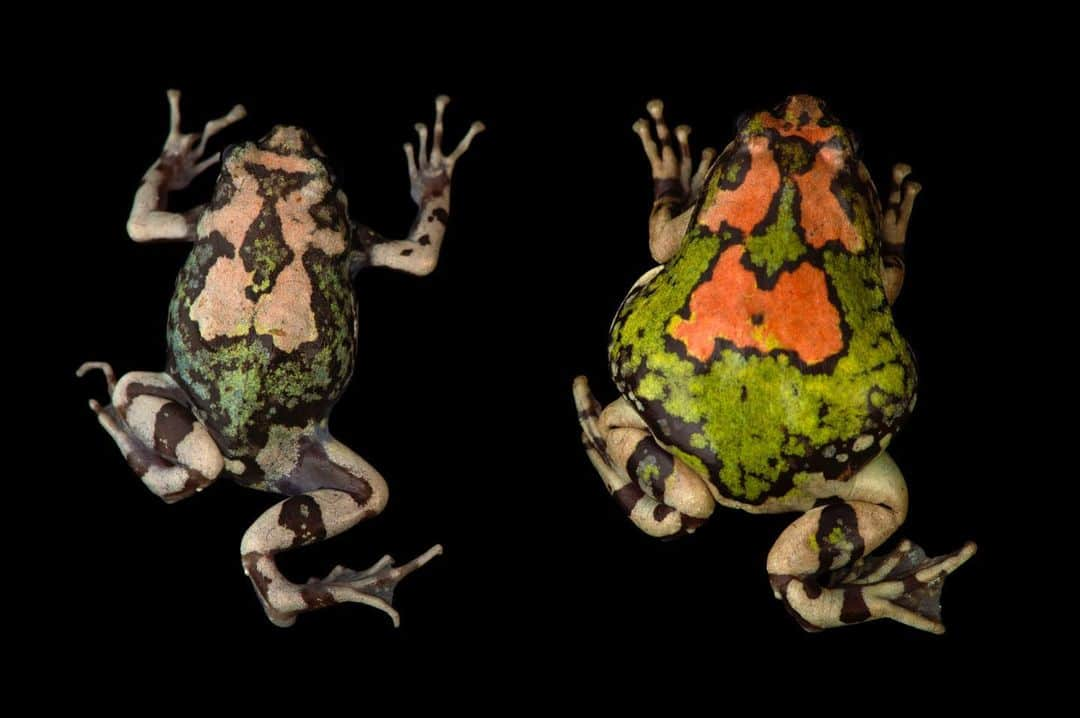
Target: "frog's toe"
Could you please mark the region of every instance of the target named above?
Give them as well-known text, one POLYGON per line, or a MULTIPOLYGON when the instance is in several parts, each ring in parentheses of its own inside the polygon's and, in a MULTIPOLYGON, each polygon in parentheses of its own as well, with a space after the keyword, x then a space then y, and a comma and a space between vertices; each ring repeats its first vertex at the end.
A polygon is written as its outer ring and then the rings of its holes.
POLYGON ((400 614, 392 607, 393 593, 399 581, 443 552, 442 545, 435 545, 419 556, 397 567, 389 555, 384 556, 369 568, 359 571, 338 565, 323 579, 310 579, 301 590, 309 604, 315 602, 321 606, 349 602, 361 603, 381 610, 389 616, 396 627, 400 625, 400 614))
POLYGON ((790 610, 808 630, 858 623, 879 618, 888 618, 920 630, 938 634, 943 633, 941 594, 945 578, 972 557, 976 551, 976 545, 970 541, 957 551, 937 557, 928 557, 920 547, 905 539, 889 554, 867 557, 846 568, 831 573, 819 586, 811 579, 773 582, 775 587, 790 610))

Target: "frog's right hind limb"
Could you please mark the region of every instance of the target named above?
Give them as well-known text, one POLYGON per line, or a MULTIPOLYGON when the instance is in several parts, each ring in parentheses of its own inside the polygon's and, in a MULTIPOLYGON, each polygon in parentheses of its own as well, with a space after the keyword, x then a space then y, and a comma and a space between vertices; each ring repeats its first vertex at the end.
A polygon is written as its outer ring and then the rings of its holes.
POLYGON ((829 484, 840 501, 811 509, 788 526, 775 543, 768 556, 767 567, 775 595, 806 630, 813 631, 887 617, 909 626, 933 633, 945 632, 941 619, 940 592, 946 577, 970 559, 977 549, 971 541, 953 553, 929 559, 919 547, 905 540, 890 554, 873 557, 867 555, 883 543, 903 523, 907 512, 907 487, 893 459, 883 452, 848 481, 829 484))
POLYGON ((573 393, 583 434, 582 439, 589 459, 622 509, 640 530, 652 536, 668 538, 692 532, 710 516, 714 507, 714 499, 703 481, 655 441, 644 422, 625 398, 620 398, 602 410, 590 391, 586 377, 579 376, 574 380, 573 393))
POLYGON ((318 542, 342 533, 364 520, 380 514, 388 500, 388 488, 383 478, 365 461, 333 438, 322 440, 304 438, 299 445, 296 461, 284 482, 291 496, 268 509, 248 528, 241 542, 242 564, 271 622, 280 627, 291 627, 299 613, 344 603, 361 603, 385 612, 397 628, 401 618, 391 604, 395 587, 400 580, 442 553, 442 547, 437 544, 404 565, 394 566, 390 556, 385 556, 366 570, 358 571, 338 566, 322 579, 312 578, 302 585, 291 582, 279 571, 274 556, 281 551, 318 542))

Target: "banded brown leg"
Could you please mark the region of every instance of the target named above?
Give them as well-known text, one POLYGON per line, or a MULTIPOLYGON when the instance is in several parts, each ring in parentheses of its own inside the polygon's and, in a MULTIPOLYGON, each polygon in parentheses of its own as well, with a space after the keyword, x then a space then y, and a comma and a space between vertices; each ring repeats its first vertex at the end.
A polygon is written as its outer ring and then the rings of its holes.
POLYGON ((166 373, 130 372, 117 381, 110 365, 102 362, 88 362, 79 367, 76 375, 81 377, 96 369, 104 373, 112 403, 104 407, 95 400, 89 402, 100 423, 117 444, 131 468, 151 491, 168 503, 176 502, 206 488, 223 471, 225 459, 204 425, 196 419, 188 408, 189 402, 183 390, 166 373))
POLYGON ((700 478, 656 442, 635 409, 626 400, 621 398, 602 410, 592 395, 585 377, 576 377, 573 390, 587 455, 607 487, 623 510, 639 529, 652 536, 671 537, 693 532, 711 515, 715 504, 711 494, 700 478))
POLYGON ((778 538, 766 561, 774 593, 806 630, 813 631, 886 617, 927 632, 942 633, 940 594, 944 580, 975 553, 976 545, 969 542, 956 552, 929 559, 920 548, 905 540, 894 551, 879 557, 865 556, 883 543, 904 521, 907 509, 907 488, 899 469, 889 456, 883 453, 841 486, 840 502, 814 508, 795 520, 778 538))
POLYGON ((385 481, 369 464, 335 439, 301 439, 295 466, 278 484, 296 493, 267 510, 249 527, 241 542, 242 563, 270 620, 280 627, 291 626, 299 613, 348 602, 364 604, 385 612, 397 627, 401 618, 391 604, 395 587, 400 580, 442 552, 441 545, 435 545, 416 558, 400 566, 394 566, 391 557, 385 556, 366 570, 356 571, 338 565, 323 579, 313 578, 303 585, 290 582, 277 567, 274 556, 285 550, 318 542, 342 533, 365 519, 378 515, 386 505, 389 493, 385 481))

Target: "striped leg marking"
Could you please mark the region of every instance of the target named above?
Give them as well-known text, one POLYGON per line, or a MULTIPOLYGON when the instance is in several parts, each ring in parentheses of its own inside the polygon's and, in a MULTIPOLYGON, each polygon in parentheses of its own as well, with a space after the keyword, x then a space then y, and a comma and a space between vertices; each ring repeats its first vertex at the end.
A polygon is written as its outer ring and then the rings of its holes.
POLYGON ((224 465, 223 456, 204 425, 195 418, 187 407, 187 399, 183 391, 166 373, 130 372, 117 381, 110 365, 99 362, 87 362, 76 371, 80 378, 94 369, 104 372, 112 403, 104 407, 92 399, 89 403, 100 423, 113 439, 131 468, 151 491, 168 503, 173 503, 204 489, 221 473, 224 465))
POLYGON ((892 553, 877 557, 863 556, 881 545, 903 523, 907 508, 907 489, 900 471, 888 455, 883 453, 842 486, 841 502, 812 509, 791 524, 781 535, 768 555, 767 566, 774 592, 805 630, 813 631, 886 617, 927 632, 942 633, 940 594, 944 579, 975 554, 976 544, 969 542, 952 554, 929 559, 918 546, 904 540, 892 553))
POLYGON ((400 566, 394 566, 390 556, 385 556, 368 569, 359 572, 338 565, 323 579, 312 578, 305 584, 296 584, 288 580, 277 567, 274 557, 279 552, 330 538, 381 512, 386 504, 388 493, 385 481, 370 465, 338 441, 324 442, 312 441, 302 444, 296 466, 282 484, 291 487, 304 487, 316 482, 334 488, 311 488, 284 500, 264 512, 248 529, 241 542, 242 564, 271 622, 280 627, 291 627, 299 613, 348 602, 364 604, 382 610, 391 618, 395 627, 400 624, 400 616, 391 604, 395 587, 400 580, 443 552, 437 544, 418 557, 400 566))
POLYGON ((673 537, 692 532, 710 516, 714 507, 713 498, 702 480, 687 467, 656 443, 642 420, 631 405, 621 398, 602 411, 592 395, 585 377, 576 377, 573 392, 583 433, 583 442, 588 457, 618 504, 640 530, 655 537, 673 537))

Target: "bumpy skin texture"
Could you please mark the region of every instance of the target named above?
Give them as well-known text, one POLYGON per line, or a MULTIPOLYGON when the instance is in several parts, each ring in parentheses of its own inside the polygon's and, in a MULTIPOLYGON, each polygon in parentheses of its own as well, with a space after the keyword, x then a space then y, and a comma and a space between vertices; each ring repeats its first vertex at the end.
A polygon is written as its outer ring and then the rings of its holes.
POLYGON ((882 284, 878 233, 880 205, 865 168, 855 157, 846 132, 809 103, 802 126, 762 112, 744 123, 737 138, 712 165, 683 243, 664 269, 622 303, 611 330, 610 355, 613 377, 621 393, 635 403, 653 434, 727 498, 751 504, 786 495, 801 478, 819 471, 828 479, 845 479, 878 454, 902 422, 915 397, 916 373, 911 353, 894 326, 882 284))
POLYGON ((650 223, 650 249, 660 265, 638 280, 617 312, 610 334, 610 370, 623 397, 602 409, 582 376, 575 379, 574 392, 587 455, 624 511, 642 531, 662 538, 695 531, 712 513, 716 504, 753 512, 803 511, 772 547, 767 566, 774 592, 805 629, 814 630, 887 617, 924 630, 941 633, 940 592, 943 579, 974 554, 975 544, 933 559, 908 541, 883 557, 868 557, 906 518, 907 490, 902 475, 885 450, 915 404, 916 373, 913 355, 894 325, 890 308, 902 285, 905 234, 918 184, 904 181, 911 169, 898 164, 885 212, 851 138, 816 98, 794 95, 773 111, 758 112, 741 123, 736 139, 717 157, 707 148, 697 172, 693 172, 687 126, 676 127, 677 155, 658 100, 649 103, 658 143, 644 120, 635 125, 652 168, 655 197, 650 223))
POLYGON ((351 279, 362 268, 376 265, 423 275, 434 270, 448 220, 452 171, 483 125, 475 122, 453 152, 442 154, 443 114, 449 98, 437 97, 432 147, 428 153, 428 127, 418 124, 419 152, 405 145, 412 195, 420 210, 408 238, 392 241, 349 219, 346 198, 326 166, 324 154, 304 129, 279 125, 258 142, 232 146, 226 153, 211 202, 182 214, 166 210, 168 192, 182 188, 219 158, 201 159, 209 138, 245 115, 242 106, 207 124, 201 135, 180 132, 179 91, 168 92, 172 122, 162 155, 147 171, 133 203, 127 230, 134 241, 189 241, 195 244, 178 278, 168 314, 168 360, 166 373, 131 372, 117 380, 108 363, 84 363, 77 374, 100 369, 106 376, 111 404, 89 404, 134 471, 153 492, 170 503, 194 494, 223 474, 253 487, 290 496, 260 515, 241 540, 241 562, 268 616, 276 625, 290 626, 298 613, 345 602, 363 603, 384 610, 397 625, 400 617, 390 604, 396 583, 442 551, 439 545, 400 567, 386 556, 364 572, 338 566, 324 578, 297 585, 280 573, 273 558, 278 552, 331 537, 382 511, 389 495, 385 482, 373 467, 331 436, 327 418, 352 376, 356 346, 357 310, 351 279))
MULTIPOLYGON (((356 344, 356 305, 349 274, 350 253, 363 252, 347 219, 344 196, 338 191, 308 134, 280 127, 261 141, 232 147, 226 156, 212 202, 198 224, 196 244, 179 276, 168 314, 169 372, 189 392, 199 416, 209 425, 226 456, 253 461, 261 448, 268 444, 273 426, 301 426, 324 420, 350 380, 356 344)), ((265 474, 252 464, 251 474, 265 474)))

